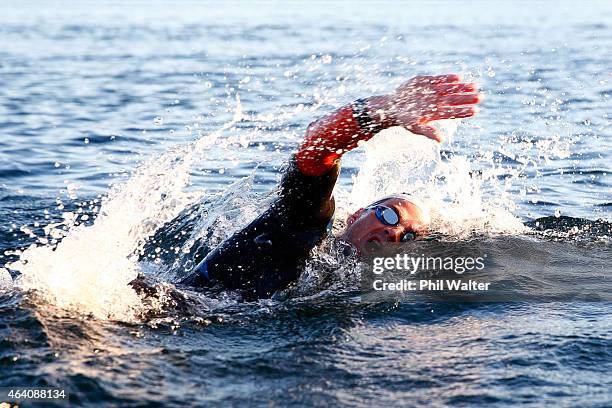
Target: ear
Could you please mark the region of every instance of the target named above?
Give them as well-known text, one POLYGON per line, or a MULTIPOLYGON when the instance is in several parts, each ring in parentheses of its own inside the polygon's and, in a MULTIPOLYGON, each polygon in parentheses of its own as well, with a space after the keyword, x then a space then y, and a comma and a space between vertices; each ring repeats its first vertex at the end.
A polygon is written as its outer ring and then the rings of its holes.
POLYGON ((347 217, 347 226, 349 226, 353 224, 363 213, 366 210, 363 208, 361 208, 355 212, 347 217))

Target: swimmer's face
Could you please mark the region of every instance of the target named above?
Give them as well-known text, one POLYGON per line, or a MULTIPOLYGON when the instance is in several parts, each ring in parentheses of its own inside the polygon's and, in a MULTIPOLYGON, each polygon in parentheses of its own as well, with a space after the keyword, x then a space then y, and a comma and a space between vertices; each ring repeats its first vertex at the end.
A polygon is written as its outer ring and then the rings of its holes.
POLYGON ((425 232, 427 228, 427 218, 421 209, 407 199, 396 197, 393 197, 377 202, 350 215, 347 220, 347 227, 342 235, 341 239, 354 247, 358 255, 367 255, 375 250, 385 242, 401 242, 413 238, 425 232), (393 223, 397 217, 397 225, 388 225, 393 223), (390 213, 390 211, 396 212, 396 216, 390 213))

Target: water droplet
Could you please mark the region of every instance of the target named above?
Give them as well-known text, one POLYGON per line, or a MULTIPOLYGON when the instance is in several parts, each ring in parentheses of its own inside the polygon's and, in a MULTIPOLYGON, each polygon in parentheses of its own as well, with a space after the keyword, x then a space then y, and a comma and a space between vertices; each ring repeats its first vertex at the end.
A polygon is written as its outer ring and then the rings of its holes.
POLYGON ((89 144, 90 141, 89 138, 85 138, 84 141, 85 144, 89 144))
POLYGON ((561 216, 561 213, 559 209, 556 209, 554 213, 554 215, 557 219, 558 218, 561 216))
POLYGON ((156 116, 153 120, 154 125, 161 126, 163 125, 164 121, 162 117, 160 116, 156 116))
POLYGON ((270 246, 272 245, 272 241, 270 239, 267 234, 264 233, 256 237, 254 240, 255 243, 261 246, 270 246))

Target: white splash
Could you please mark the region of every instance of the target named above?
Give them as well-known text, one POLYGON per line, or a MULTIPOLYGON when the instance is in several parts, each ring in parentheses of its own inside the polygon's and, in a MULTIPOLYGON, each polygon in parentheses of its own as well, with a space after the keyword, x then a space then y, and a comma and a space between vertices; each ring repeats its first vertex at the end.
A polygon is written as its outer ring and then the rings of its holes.
MULTIPOLYGON (((428 204, 432 215, 432 229, 438 232, 459 238, 467 236, 475 232, 494 233, 517 233, 524 229, 523 224, 511 213, 512 201, 503 195, 488 199, 483 196, 483 182, 495 183, 496 167, 492 161, 490 169, 478 175, 467 158, 460 155, 454 155, 442 161, 439 145, 423 136, 413 134, 402 128, 391 128, 380 133, 364 146, 365 158, 357 176, 353 180, 354 184, 348 198, 348 211, 353 211, 387 195, 401 192, 412 194, 428 204)), ((459 121, 446 121, 438 126, 445 134, 447 142, 452 140, 459 121)))
POLYGON ((243 118, 239 98, 233 120, 211 134, 203 135, 196 141, 171 150, 140 165, 126 183, 115 186, 101 203, 98 215, 92 225, 76 225, 76 218, 67 214, 64 221, 47 229, 47 235, 52 238, 63 237, 59 244, 33 245, 20 254, 20 259, 7 267, 21 273, 15 284, 23 290, 35 290, 36 294, 62 308, 104 319, 131 321, 137 320, 145 311, 143 301, 128 284, 139 273, 138 254, 148 238, 162 225, 173 218, 196 197, 183 191, 189 180, 189 172, 196 158, 214 144, 221 134, 243 118))
POLYGON ((4 268, 0 268, 0 292, 4 291, 8 291, 12 289, 13 287, 13 280, 11 275, 8 270, 4 268))

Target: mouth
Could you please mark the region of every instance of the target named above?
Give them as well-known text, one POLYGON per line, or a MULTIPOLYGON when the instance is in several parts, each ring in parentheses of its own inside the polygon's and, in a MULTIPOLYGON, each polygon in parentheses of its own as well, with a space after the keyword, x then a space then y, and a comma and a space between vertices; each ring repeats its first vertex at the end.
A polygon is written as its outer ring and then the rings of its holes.
POLYGON ((371 253, 374 252, 380 251, 382 248, 382 244, 378 238, 372 238, 368 239, 365 246, 367 251, 371 253))

